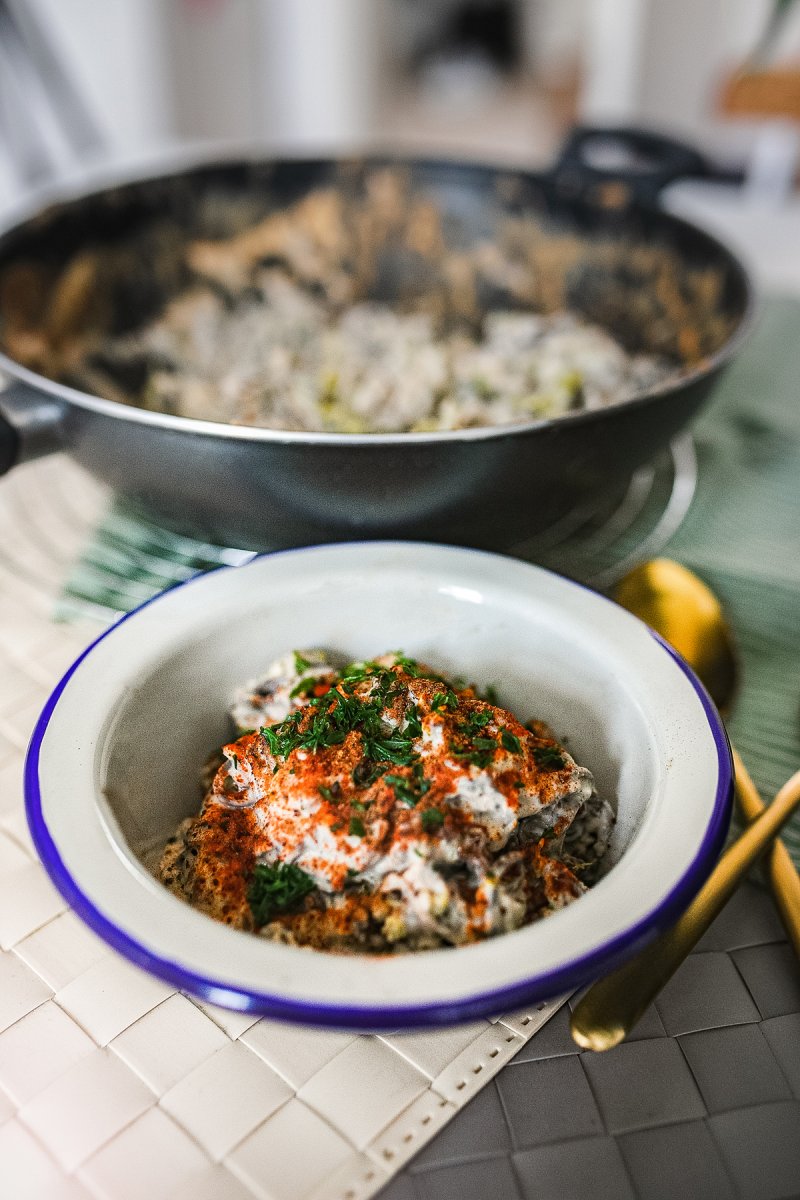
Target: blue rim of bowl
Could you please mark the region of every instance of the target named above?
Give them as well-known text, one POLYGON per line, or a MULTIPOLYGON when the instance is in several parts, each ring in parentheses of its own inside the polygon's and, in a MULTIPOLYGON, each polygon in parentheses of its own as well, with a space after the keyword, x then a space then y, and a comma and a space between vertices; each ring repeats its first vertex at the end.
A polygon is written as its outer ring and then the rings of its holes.
MULTIPOLYGON (((673 922, 696 894, 712 868, 725 841, 733 805, 734 770, 729 739, 717 709, 699 678, 678 652, 651 628, 649 633, 685 675, 701 702, 717 752, 718 772, 714 804, 705 833, 692 863, 655 908, 632 926, 587 953, 549 971, 491 991, 483 991, 451 1001, 396 1006, 344 1005, 297 1000, 240 986, 195 972, 153 952, 114 922, 79 887, 61 857, 44 818, 39 780, 40 750, 56 706, 69 680, 94 649, 128 620, 165 596, 222 570, 239 569, 225 566, 195 577, 151 598, 127 613, 97 637, 71 664, 45 703, 30 740, 24 767, 24 790, 26 814, 34 845, 52 882, 76 914, 111 947, 137 965, 178 988, 216 1005, 293 1023, 377 1032, 398 1027, 430 1027, 489 1017, 559 997, 608 972, 637 952, 673 922)), ((563 579, 566 584, 590 591, 571 580, 563 579)), ((614 604, 609 598, 593 593, 599 599, 614 604)), ((282 551, 277 556, 299 552, 282 551)))

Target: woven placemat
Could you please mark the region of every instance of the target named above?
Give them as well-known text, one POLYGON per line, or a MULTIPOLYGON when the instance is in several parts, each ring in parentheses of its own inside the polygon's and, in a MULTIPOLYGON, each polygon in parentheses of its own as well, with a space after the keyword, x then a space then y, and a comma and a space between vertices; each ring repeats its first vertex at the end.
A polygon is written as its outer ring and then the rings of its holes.
POLYGON ((273 1200, 360 1200, 373 1194, 504 1065, 560 1006, 561 1001, 443 1031, 376 1036, 299 1029, 201 1003, 155 980, 115 954, 71 914, 49 882, 30 842, 22 809, 22 756, 37 713, 60 674, 97 630, 93 623, 53 622, 52 615, 80 547, 75 528, 105 502, 101 492, 65 459, 23 467, 13 482, 0 487, 0 1090, 0 1195, 6 1200, 35 1196, 169 1197, 185 1194, 195 1197, 269 1197, 273 1200))

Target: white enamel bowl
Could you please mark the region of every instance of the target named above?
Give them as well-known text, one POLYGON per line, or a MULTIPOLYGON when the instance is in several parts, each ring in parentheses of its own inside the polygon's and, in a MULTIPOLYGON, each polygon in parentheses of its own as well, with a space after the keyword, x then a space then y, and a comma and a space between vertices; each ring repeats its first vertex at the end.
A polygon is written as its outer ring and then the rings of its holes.
POLYGON ((504 1011, 566 992, 631 954, 673 918, 706 878, 722 843, 730 815, 732 776, 729 748, 719 718, 695 676, 647 627, 609 601, 548 572, 507 558, 461 549, 410 543, 359 543, 286 552, 204 576, 158 597, 112 627, 74 664, 49 699, 33 735, 26 766, 26 798, 32 835, 49 874, 78 914, 119 952, 177 986, 221 1004, 296 1021, 371 1029, 453 1022, 504 1011), (186 906, 163 888, 146 868, 180 820, 199 807, 198 770, 210 751, 231 736, 225 712, 232 690, 287 648, 325 646, 355 660, 397 648, 442 670, 497 689, 500 701, 524 720, 536 716, 550 723, 619 811, 608 872, 586 896, 536 924, 473 946, 390 957, 337 956, 279 945, 225 927, 186 906))

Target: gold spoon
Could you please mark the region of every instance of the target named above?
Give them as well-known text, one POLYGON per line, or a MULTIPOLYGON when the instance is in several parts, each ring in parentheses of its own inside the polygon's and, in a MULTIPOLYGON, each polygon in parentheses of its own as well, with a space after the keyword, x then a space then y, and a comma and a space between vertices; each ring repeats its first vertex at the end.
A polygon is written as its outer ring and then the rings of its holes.
MULTIPOLYGON (((737 688, 737 662, 732 639, 722 607, 716 596, 693 572, 670 559, 654 559, 636 568, 623 578, 614 592, 615 601, 651 626, 683 656, 702 681, 723 716, 730 712, 737 688)), ((775 899, 791 942, 800 958, 800 878, 785 844, 777 839, 768 855, 767 872, 775 899)), ((733 748, 736 795, 743 817, 750 823, 766 808, 737 751, 733 748)))
MULTIPOLYGON (((573 1037, 582 1047, 603 1051, 621 1042, 724 906, 743 877, 800 803, 800 771, 780 791, 767 811, 737 754, 735 755, 739 797, 752 813, 757 804, 760 814, 722 858, 697 896, 677 923, 630 962, 593 985, 577 1005, 570 1020, 573 1037)), ((728 702, 733 692, 736 673, 731 641, 716 597, 688 571, 667 560, 657 560, 633 571, 621 584, 616 598, 656 628, 684 654, 712 690, 728 702)), ((800 910, 791 902, 787 909, 794 919, 800 910)), ((786 859, 796 885, 797 876, 787 852, 786 859)))
POLYGON ((648 1007, 722 909, 742 879, 786 821, 800 805, 800 774, 798 770, 781 789, 771 804, 729 848, 687 909, 672 927, 650 944, 633 959, 591 986, 573 1010, 570 1023, 573 1039, 584 1048, 599 1051, 607 1050, 619 1044, 635 1025, 648 1007))

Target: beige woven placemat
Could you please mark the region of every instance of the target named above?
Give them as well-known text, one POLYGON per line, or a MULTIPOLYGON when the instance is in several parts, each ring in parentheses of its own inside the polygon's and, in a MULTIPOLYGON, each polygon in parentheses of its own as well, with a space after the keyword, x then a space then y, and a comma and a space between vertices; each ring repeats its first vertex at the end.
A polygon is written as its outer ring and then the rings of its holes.
POLYGON ((292 1027, 211 1006, 174 991, 117 956, 68 910, 37 860, 22 811, 22 762, 30 731, 50 688, 99 627, 92 621, 57 623, 52 618, 63 583, 108 501, 104 491, 68 460, 56 458, 25 466, 0 483, 0 1196, 5 1200, 249 1200, 252 1196, 273 1200, 361 1200, 373 1194, 495 1075, 559 1006, 560 1002, 447 1030, 377 1037, 292 1027))

